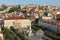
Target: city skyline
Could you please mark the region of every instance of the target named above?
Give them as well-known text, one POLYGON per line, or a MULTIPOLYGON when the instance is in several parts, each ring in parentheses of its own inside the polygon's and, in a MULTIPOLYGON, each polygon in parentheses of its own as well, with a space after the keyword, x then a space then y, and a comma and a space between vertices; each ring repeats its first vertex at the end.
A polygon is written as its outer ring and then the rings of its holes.
POLYGON ((39 4, 37 5, 41 4, 52 5, 56 6, 60 6, 60 2, 59 4, 60 0, 0 0, 0 5, 4 4, 8 5, 12 5, 23 4, 39 4))

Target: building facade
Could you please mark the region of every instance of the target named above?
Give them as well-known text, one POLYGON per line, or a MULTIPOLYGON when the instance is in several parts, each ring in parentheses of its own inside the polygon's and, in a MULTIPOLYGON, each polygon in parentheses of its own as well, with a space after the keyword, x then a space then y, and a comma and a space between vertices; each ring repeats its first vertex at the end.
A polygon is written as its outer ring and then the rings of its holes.
POLYGON ((8 28, 10 28, 10 26, 14 26, 16 28, 24 28, 31 27, 31 21, 28 19, 20 19, 16 20, 4 20, 4 26, 8 28))

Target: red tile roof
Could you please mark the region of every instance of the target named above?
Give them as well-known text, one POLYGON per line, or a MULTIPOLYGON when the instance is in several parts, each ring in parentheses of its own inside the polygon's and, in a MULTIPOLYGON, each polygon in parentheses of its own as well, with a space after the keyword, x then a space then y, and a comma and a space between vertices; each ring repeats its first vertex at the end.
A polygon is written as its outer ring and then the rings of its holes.
POLYGON ((58 20, 60 18, 60 14, 57 14, 56 17, 58 20))
POLYGON ((4 18, 4 20, 11 20, 22 19, 28 19, 26 17, 20 16, 18 16, 14 17, 16 16, 12 17, 4 18))

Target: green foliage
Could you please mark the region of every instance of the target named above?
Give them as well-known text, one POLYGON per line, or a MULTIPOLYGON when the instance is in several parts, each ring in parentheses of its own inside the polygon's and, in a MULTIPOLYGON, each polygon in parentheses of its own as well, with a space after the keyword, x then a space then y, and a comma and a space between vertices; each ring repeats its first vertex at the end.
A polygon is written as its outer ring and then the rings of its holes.
POLYGON ((16 33, 18 32, 18 29, 16 29, 12 26, 10 26, 10 29, 16 33))
POLYGON ((19 30, 14 28, 12 25, 10 28, 13 32, 15 32, 17 36, 20 36, 18 37, 22 40, 29 40, 27 39, 26 39, 23 32, 19 32, 19 30))
POLYGON ((20 5, 18 5, 18 9, 21 9, 20 5))
POLYGON ((50 32, 45 32, 45 35, 53 39, 60 40, 60 36, 55 35, 50 32))
POLYGON ((45 10, 44 15, 46 15, 47 17, 48 14, 47 10, 46 12, 45 10))
POLYGON ((10 40, 14 40, 14 37, 13 36, 7 28, 3 27, 1 28, 3 33, 3 34, 5 38, 10 40))
POLYGON ((57 35, 60 36, 60 32, 58 32, 57 35))
POLYGON ((14 31, 15 31, 14 27, 12 26, 10 26, 10 29, 14 31))
POLYGON ((20 32, 18 33, 19 37, 20 38, 22 39, 20 40, 27 40, 22 32, 20 32))
POLYGON ((35 22, 38 24, 39 19, 37 18, 36 17, 35 22))
POLYGON ((37 30, 41 29, 37 26, 33 25, 31 28, 37 31, 37 30))
POLYGON ((9 9, 11 10, 7 11, 10 13, 11 12, 18 11, 18 8, 17 7, 13 7, 9 9))
POLYGON ((9 34, 9 37, 8 35, 9 40, 14 40, 14 39, 13 35, 9 34))

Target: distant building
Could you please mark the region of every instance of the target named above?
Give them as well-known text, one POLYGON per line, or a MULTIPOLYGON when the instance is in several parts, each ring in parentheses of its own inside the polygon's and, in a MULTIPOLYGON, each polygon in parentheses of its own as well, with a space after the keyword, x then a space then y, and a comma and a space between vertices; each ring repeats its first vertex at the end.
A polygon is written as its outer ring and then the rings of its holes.
POLYGON ((44 11, 43 10, 39 10, 39 14, 38 14, 40 18, 44 15, 44 11))
POLYGON ((56 17, 56 19, 60 19, 60 14, 57 14, 56 17))
POLYGON ((35 7, 35 12, 38 12, 39 10, 38 6, 36 9, 35 7))
POLYGON ((57 12, 55 16, 55 19, 60 19, 60 12, 57 12))
POLYGON ((39 18, 38 13, 39 12, 35 12, 34 14, 35 18, 39 18))
POLYGON ((20 6, 22 10, 23 8, 27 6, 25 5, 21 5, 22 6, 20 6))
POLYGON ((43 16, 42 15, 42 19, 45 20, 51 20, 52 18, 53 17, 43 16))
POLYGON ((32 8, 37 6, 33 4, 29 4, 28 3, 27 8, 31 7, 32 8))
POLYGON ((52 14, 50 13, 47 14, 49 15, 47 16, 52 17, 52 14))

